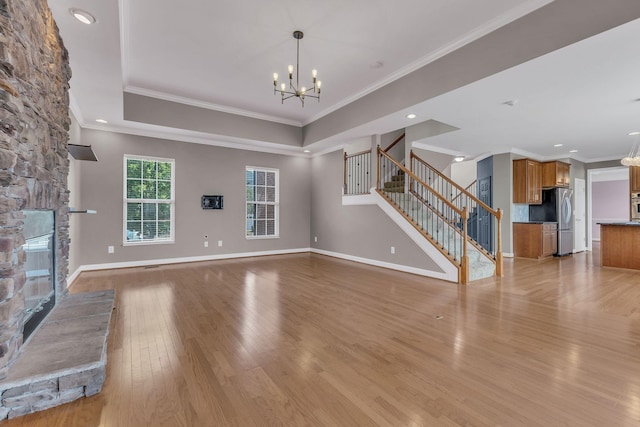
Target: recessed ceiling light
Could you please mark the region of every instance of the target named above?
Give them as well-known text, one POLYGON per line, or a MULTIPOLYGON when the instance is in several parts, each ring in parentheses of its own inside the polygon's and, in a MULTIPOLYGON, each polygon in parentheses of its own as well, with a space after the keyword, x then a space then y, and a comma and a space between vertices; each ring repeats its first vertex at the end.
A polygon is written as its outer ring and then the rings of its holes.
POLYGON ((562 144, 554 144, 554 147, 561 147, 564 145, 562 144))
POLYGON ((462 162, 465 158, 464 156, 458 156, 453 159, 457 162, 462 162))
POLYGON ((96 119, 95 121, 102 124, 106 124, 109 122, 103 119, 96 119))
POLYGON ((302 152, 306 153, 310 153, 311 151, 307 149, 306 149, 302 152))
POLYGON ((95 17, 89 13, 83 10, 74 8, 70 8, 72 9, 69 9, 70 14, 76 19, 82 23, 85 24, 89 25, 95 23, 96 21, 95 17))
POLYGON ((640 131, 633 131, 635 132, 631 132, 627 135, 631 136, 640 135, 640 131))
POLYGON ((575 153, 579 151, 576 149, 571 150, 569 152, 571 153, 575 153))
POLYGON ((406 118, 411 119, 412 119, 416 118, 416 114, 410 113, 411 114, 407 114, 406 117, 406 118))

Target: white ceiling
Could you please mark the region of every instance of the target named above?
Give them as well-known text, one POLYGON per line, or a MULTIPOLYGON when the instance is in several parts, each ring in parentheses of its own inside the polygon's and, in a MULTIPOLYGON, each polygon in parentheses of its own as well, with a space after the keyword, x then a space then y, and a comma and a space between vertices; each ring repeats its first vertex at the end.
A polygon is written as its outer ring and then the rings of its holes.
MULTIPOLYGON (((420 67, 434 59, 544 5, 552 0, 399 0, 392 2, 384 0, 240 0, 232 2, 147 0, 94 1, 58 0, 49 2, 70 56, 73 77, 71 81, 72 109, 83 126, 122 131, 159 128, 123 120, 123 90, 298 126, 307 124, 420 67), (303 110, 295 98, 282 105, 278 95, 273 95, 272 74, 286 75, 286 66, 295 61, 295 42, 291 34, 298 28, 306 33, 300 45, 301 82, 310 80, 311 68, 316 68, 323 84, 322 101, 308 99, 303 110), (67 11, 72 7, 81 7, 94 15, 98 21, 90 27, 76 22, 67 11), (95 125, 97 117, 109 120, 109 125, 95 125)), ((640 128, 640 57, 640 21, 633 22, 414 106, 417 122, 433 119, 455 126, 461 130, 430 138, 422 143, 470 156, 509 151, 521 152, 542 158, 573 157, 586 161, 616 158, 627 153, 632 142, 626 133, 640 128), (510 100, 518 100, 514 107, 502 104, 510 100), (559 149, 552 146, 557 143, 565 144, 559 149), (580 150, 570 155, 569 149, 580 150)), ((402 117, 381 119, 343 134, 341 138, 361 138, 368 133, 384 133, 406 126, 408 121, 402 117)))

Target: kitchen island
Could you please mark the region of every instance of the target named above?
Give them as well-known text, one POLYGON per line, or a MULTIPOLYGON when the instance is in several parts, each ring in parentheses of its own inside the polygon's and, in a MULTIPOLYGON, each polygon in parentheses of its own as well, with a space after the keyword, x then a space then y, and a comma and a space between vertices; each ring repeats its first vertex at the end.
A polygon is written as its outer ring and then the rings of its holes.
POLYGON ((601 255, 601 266, 614 267, 633 269, 640 269, 640 223, 636 222, 626 222, 622 223, 600 223, 601 255))

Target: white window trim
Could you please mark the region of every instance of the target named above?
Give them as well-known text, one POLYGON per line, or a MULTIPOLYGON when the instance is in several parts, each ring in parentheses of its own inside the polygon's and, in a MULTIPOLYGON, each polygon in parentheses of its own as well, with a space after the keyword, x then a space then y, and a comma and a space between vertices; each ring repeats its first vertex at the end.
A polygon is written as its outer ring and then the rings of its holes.
MULTIPOLYGON (((123 178, 123 219, 122 217, 123 233, 122 238, 123 246, 141 246, 152 245, 175 244, 175 178, 176 174, 175 165, 175 159, 166 158, 151 156, 147 156, 124 154, 123 159, 123 170, 122 174, 123 178), (127 240, 127 202, 131 200, 140 200, 142 204, 146 200, 152 199, 129 199, 126 197, 127 193, 127 159, 136 160, 149 160, 168 163, 172 164, 171 189, 171 197, 170 201, 171 211, 170 227, 171 233, 169 239, 132 241, 127 240)), ((159 199, 153 199, 154 201, 159 199)))
POLYGON ((262 167, 256 166, 245 166, 245 182, 244 187, 245 195, 244 199, 245 209, 243 232, 246 240, 255 240, 278 239, 280 238, 279 233, 280 230, 279 225, 280 220, 279 205, 280 188, 279 184, 280 170, 275 168, 262 167), (247 217, 248 213, 247 210, 248 202, 246 199, 246 172, 250 170, 255 170, 269 172, 275 172, 275 184, 276 192, 274 205, 275 225, 275 235, 255 236, 247 236, 246 231, 247 217))

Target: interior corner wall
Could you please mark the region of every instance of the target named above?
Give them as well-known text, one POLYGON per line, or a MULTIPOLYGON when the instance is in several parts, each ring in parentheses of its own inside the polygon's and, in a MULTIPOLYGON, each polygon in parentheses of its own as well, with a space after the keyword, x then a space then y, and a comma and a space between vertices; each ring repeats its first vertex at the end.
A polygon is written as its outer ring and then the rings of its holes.
MULTIPOLYGON (((80 176, 78 168, 81 161, 75 159, 69 154, 69 173, 67 179, 67 187, 69 191, 69 205, 70 209, 81 209, 80 186, 80 176)), ((80 266, 78 257, 80 252, 77 247, 80 235, 79 232, 80 214, 69 214, 69 270, 70 274, 74 274, 80 266)), ((81 145, 81 140, 80 138, 81 130, 78 122, 72 114, 69 132, 69 144, 81 145)))
POLYGON ((313 248, 345 255, 363 258, 374 261, 390 263, 416 268, 442 272, 435 262, 430 258, 376 205, 342 206, 343 159, 341 150, 312 158, 311 201, 311 244, 313 248), (395 247, 395 254, 391 254, 390 247, 395 247), (317 242, 313 242, 315 237, 319 238, 317 242))
POLYGON ((495 209, 502 208, 503 214, 501 224, 503 253, 513 253, 512 234, 512 197, 513 191, 512 184, 513 180, 512 175, 512 157, 511 153, 504 153, 493 156, 493 207, 495 209))
POLYGON ((78 162, 81 198, 79 208, 96 210, 97 214, 79 214, 79 237, 76 243, 78 265, 115 264, 167 259, 231 255, 235 254, 304 249, 309 248, 310 224, 310 158, 248 151, 93 130, 83 129, 81 133, 82 144, 91 145, 99 162, 78 162), (123 246, 123 158, 125 154, 175 159, 175 243, 134 246, 123 246), (272 168, 280 170, 280 206, 279 239, 245 239, 245 166, 272 168), (200 197, 206 194, 224 195, 224 210, 202 210, 200 197), (115 253, 108 254, 108 246, 115 246, 115 253), (208 248, 203 247, 206 239, 209 243, 208 248), (222 247, 218 247, 218 241, 222 241, 222 247))

